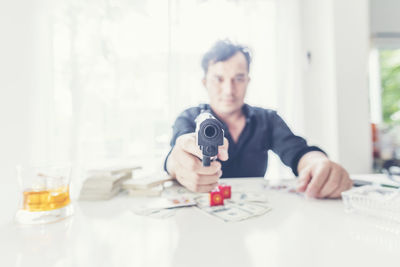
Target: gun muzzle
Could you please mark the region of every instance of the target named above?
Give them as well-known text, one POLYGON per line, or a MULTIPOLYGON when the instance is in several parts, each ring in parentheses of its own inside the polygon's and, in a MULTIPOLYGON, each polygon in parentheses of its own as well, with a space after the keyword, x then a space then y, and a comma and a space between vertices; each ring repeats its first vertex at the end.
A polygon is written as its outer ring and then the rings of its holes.
POLYGON ((196 124, 196 134, 197 144, 202 152, 203 158, 202 157, 203 166, 210 166, 210 162, 215 159, 218 153, 218 146, 222 146, 224 141, 224 131, 221 122, 216 119, 212 114, 207 111, 200 113, 195 120, 196 124))

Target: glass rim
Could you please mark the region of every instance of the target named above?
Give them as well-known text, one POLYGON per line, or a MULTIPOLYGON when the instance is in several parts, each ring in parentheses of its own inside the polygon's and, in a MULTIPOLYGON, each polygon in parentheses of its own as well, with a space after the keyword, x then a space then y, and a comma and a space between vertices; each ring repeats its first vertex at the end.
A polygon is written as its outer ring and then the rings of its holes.
POLYGON ((21 163, 17 163, 15 166, 16 169, 21 168, 19 169, 30 168, 72 168, 72 163, 68 161, 59 161, 55 162, 35 162, 21 163))

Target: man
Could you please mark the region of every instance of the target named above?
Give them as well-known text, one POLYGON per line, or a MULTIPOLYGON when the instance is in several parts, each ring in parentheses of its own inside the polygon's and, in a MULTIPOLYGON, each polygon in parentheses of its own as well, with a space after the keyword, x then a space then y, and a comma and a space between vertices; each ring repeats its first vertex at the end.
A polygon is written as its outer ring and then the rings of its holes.
POLYGON ((249 53, 245 47, 233 44, 228 41, 218 41, 204 56, 202 62, 204 73, 203 84, 207 90, 210 104, 186 109, 177 119, 173 127, 172 148, 165 161, 165 168, 168 173, 184 186, 190 190, 197 192, 208 192, 214 189, 221 177, 263 177, 267 168, 268 150, 270 149, 279 155, 283 163, 291 167, 294 174, 299 176, 298 191, 305 192, 307 196, 318 198, 338 198, 342 192, 350 188, 352 183, 346 170, 336 163, 331 161, 320 148, 308 145, 304 139, 293 134, 286 124, 275 111, 251 106, 244 103, 247 87, 250 81, 249 72, 251 58, 249 53), (218 119, 222 122, 225 134, 224 145, 219 148, 217 161, 213 161, 209 167, 203 167, 201 162, 202 154, 196 143, 195 134, 195 119, 202 109, 207 109, 218 119))

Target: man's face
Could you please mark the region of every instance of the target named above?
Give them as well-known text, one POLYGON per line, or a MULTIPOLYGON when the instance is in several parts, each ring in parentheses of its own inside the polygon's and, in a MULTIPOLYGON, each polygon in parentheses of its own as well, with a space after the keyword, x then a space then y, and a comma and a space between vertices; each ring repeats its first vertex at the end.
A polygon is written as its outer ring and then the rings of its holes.
POLYGON ((221 61, 214 64, 210 63, 207 74, 203 80, 203 84, 207 89, 211 107, 216 113, 223 114, 231 114, 241 109, 243 105, 247 87, 250 80, 248 75, 247 62, 245 56, 240 52, 238 52, 226 61, 221 61))

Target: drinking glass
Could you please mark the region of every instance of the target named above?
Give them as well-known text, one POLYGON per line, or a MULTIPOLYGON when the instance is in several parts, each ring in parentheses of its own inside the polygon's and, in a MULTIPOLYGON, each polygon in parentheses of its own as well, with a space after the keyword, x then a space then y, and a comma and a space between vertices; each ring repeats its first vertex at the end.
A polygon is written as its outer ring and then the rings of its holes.
POLYGON ((19 206, 15 218, 18 223, 27 224, 37 224, 54 222, 65 218, 73 214, 73 207, 71 203, 69 190, 70 186, 70 177, 71 167, 67 164, 62 165, 30 166, 17 165, 17 176, 20 189, 19 192, 20 197, 19 206))

